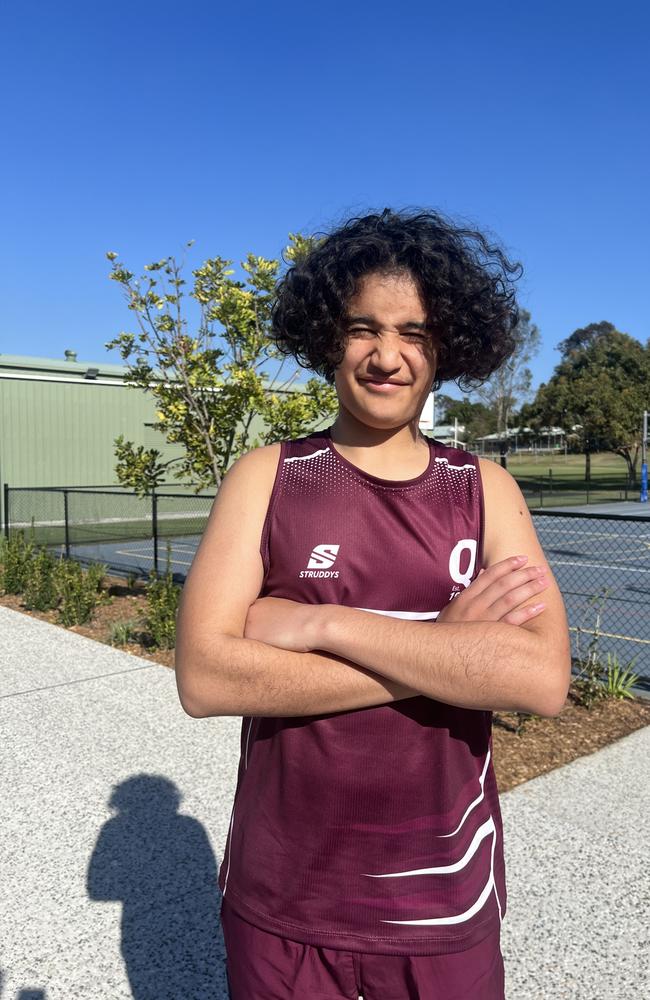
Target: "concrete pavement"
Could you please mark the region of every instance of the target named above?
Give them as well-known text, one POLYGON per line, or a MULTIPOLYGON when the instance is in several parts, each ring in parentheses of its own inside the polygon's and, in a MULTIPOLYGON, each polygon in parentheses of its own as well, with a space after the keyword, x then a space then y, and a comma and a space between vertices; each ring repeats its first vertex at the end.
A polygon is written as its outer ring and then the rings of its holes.
MULTIPOLYGON (((214 880, 227 833, 239 750, 239 719, 192 720, 181 712, 171 671, 57 627, 0 607, 0 722, 2 790, 0 820, 0 1000, 226 1000, 223 944, 218 923, 219 898, 214 880)), ((650 731, 650 726, 605 749, 502 795, 507 868, 508 908, 503 928, 508 1000, 637 1000, 650 994, 650 878, 648 874, 650 798, 650 731)))

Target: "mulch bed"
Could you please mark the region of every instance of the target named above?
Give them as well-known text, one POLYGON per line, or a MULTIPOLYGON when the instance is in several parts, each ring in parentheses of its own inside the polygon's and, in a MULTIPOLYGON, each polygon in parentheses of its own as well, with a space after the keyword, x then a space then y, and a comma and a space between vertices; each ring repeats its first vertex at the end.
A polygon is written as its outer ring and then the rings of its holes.
MULTIPOLYGON (((572 689, 560 716, 550 719, 528 718, 519 734, 515 731, 518 721, 516 713, 493 713, 493 744, 494 764, 499 790, 504 792, 530 779, 597 750, 650 723, 650 699, 609 699, 598 702, 589 710, 579 704, 575 693, 572 689)), ((129 589, 123 580, 107 576, 104 585, 107 602, 97 607, 92 621, 83 625, 70 626, 69 630, 100 642, 108 642, 111 626, 128 620, 141 622, 147 607, 144 584, 140 583, 129 589)), ((123 651, 134 654, 172 669, 174 665, 174 650, 156 650, 141 626, 135 641, 119 647, 123 651)), ((57 625, 56 611, 38 612, 25 609, 20 595, 0 595, 0 605, 57 625)))

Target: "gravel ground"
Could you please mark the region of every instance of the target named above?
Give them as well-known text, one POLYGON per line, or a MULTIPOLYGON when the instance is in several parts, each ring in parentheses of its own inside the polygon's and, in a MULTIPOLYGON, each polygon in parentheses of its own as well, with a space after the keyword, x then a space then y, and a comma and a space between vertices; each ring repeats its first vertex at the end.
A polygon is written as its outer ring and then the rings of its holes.
MULTIPOLYGON (((219 897, 214 882, 229 823, 239 748, 239 719, 190 720, 179 707, 172 673, 168 669, 0 606, 0 679, 3 794, 0 814, 0 999, 10 1000, 226 1000, 223 944, 218 923, 219 897)), ((633 1000, 650 995, 650 881, 645 864, 650 851, 649 726, 602 750, 502 795, 508 882, 508 911, 502 928, 508 1000, 633 1000)))

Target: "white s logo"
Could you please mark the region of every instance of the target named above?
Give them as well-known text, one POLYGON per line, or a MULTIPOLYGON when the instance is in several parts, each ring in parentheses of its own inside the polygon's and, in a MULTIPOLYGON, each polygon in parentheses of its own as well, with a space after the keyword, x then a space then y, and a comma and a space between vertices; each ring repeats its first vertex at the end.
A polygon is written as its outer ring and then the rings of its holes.
POLYGON ((334 545, 322 544, 314 547, 308 565, 308 569, 323 569, 328 568, 334 564, 340 547, 340 545, 334 545))

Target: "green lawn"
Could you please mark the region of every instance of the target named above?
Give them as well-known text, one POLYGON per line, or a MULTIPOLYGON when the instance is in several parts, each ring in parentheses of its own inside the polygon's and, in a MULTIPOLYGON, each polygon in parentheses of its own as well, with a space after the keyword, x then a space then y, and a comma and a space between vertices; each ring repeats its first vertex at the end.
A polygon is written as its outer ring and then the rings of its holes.
MULTIPOLYGON (((507 456, 507 468, 519 483, 529 506, 570 506, 638 499, 639 486, 626 490, 627 466, 623 458, 612 453, 605 452, 591 455, 591 478, 588 486, 585 480, 585 455, 546 454, 542 455, 519 454, 507 456)), ((498 461, 498 457, 486 456, 498 461)))
MULTIPOLYGON (((517 455, 510 454, 507 458, 508 468, 514 476, 537 478, 541 476, 548 477, 551 469, 553 479, 568 483, 577 481, 584 482, 585 476, 585 458, 583 454, 553 454, 533 455, 521 453, 517 455)), ((607 452, 592 454, 591 461, 591 478, 593 482, 601 481, 624 483, 627 473, 627 465, 623 457, 607 452)))

